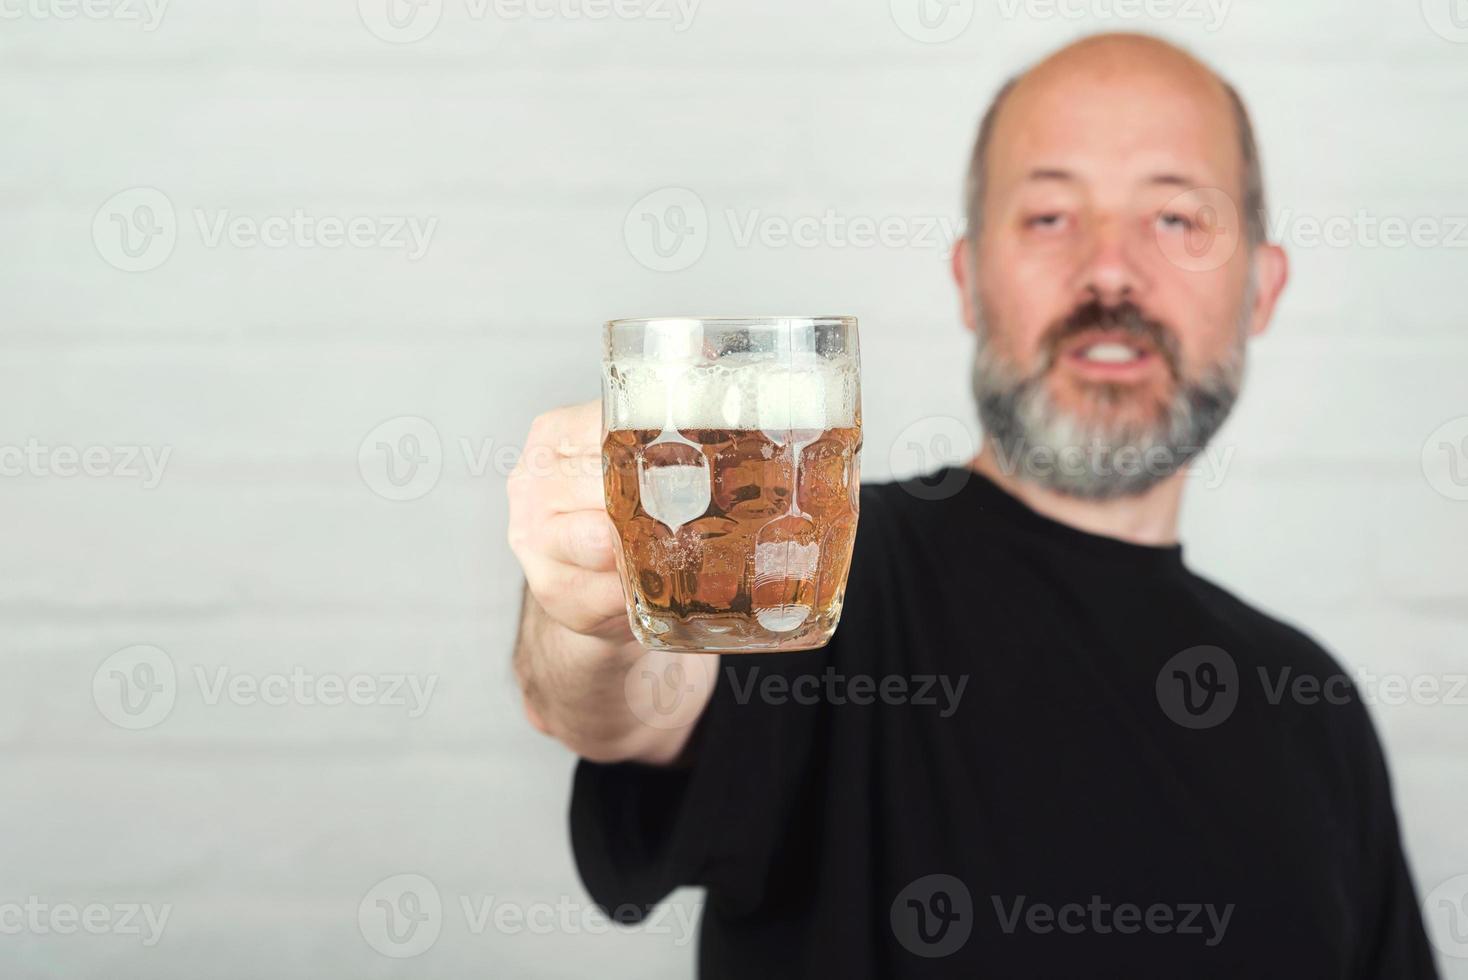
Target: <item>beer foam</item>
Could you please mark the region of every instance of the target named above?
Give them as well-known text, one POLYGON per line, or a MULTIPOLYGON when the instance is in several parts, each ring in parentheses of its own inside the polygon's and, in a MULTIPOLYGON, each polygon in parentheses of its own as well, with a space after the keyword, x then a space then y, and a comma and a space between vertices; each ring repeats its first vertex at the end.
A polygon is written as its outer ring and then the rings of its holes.
POLYGON ((852 361, 833 361, 811 354, 778 361, 727 357, 711 364, 678 364, 642 359, 619 361, 607 369, 605 379, 609 430, 649 429, 661 430, 670 424, 679 429, 734 429, 747 430, 824 429, 855 426, 858 408, 857 366, 852 361))

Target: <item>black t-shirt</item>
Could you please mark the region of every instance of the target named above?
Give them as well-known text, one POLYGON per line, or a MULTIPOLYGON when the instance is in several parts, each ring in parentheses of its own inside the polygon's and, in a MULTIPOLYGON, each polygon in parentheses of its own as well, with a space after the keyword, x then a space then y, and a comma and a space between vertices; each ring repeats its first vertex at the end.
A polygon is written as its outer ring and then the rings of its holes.
POLYGON ((572 841, 583 881, 596 901, 624 921, 682 884, 707 887, 698 958, 703 977, 1079 977, 1420 978, 1436 976, 1403 853, 1384 759, 1365 708, 1339 666, 1313 641, 1190 572, 1178 547, 1145 547, 1083 532, 1039 515, 975 472, 950 468, 909 483, 865 485, 845 608, 833 641, 819 652, 721 657, 713 698, 698 723, 685 769, 579 763, 571 808, 572 841))

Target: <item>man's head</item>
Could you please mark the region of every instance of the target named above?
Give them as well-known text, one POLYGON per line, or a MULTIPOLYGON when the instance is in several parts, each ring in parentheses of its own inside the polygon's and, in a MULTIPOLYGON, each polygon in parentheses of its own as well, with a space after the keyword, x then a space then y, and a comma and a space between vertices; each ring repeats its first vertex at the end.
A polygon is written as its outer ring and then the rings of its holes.
POLYGON ((1073 496, 1106 499, 1143 492, 1183 466, 1223 424, 1242 382, 1245 338, 1265 329, 1287 274, 1284 252, 1265 241, 1261 171, 1248 116, 1236 93, 1207 67, 1171 44, 1139 35, 1112 34, 1088 38, 1054 54, 1004 86, 982 122, 967 182, 968 231, 952 256, 967 325, 979 339, 973 385, 987 439, 1010 460, 1027 460, 1039 448, 1085 465, 1045 465, 1017 474, 1073 496))

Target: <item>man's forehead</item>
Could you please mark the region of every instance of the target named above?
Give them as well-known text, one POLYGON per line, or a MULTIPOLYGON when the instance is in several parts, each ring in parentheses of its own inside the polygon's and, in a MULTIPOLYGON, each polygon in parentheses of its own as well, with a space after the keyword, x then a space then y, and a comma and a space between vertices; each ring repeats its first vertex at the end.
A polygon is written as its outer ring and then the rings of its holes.
POLYGON ((1103 176, 1162 183, 1181 177, 1198 184, 1237 180, 1241 163, 1238 124, 1226 86, 1205 67, 1170 46, 1159 52, 1153 49, 1090 52, 1068 49, 1032 69, 1006 94, 996 120, 988 161, 995 183, 1103 176))

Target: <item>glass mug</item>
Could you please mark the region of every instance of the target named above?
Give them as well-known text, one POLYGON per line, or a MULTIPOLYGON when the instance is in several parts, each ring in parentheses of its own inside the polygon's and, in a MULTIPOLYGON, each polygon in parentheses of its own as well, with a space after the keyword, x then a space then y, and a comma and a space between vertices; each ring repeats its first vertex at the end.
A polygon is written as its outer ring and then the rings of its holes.
POLYGON ((633 634, 647 648, 689 652, 765 652, 807 650, 826 645, 839 621, 858 519, 861 429, 857 322, 850 316, 718 316, 627 319, 608 322, 604 330, 603 391, 603 474, 607 509, 616 529, 615 546, 633 634))

